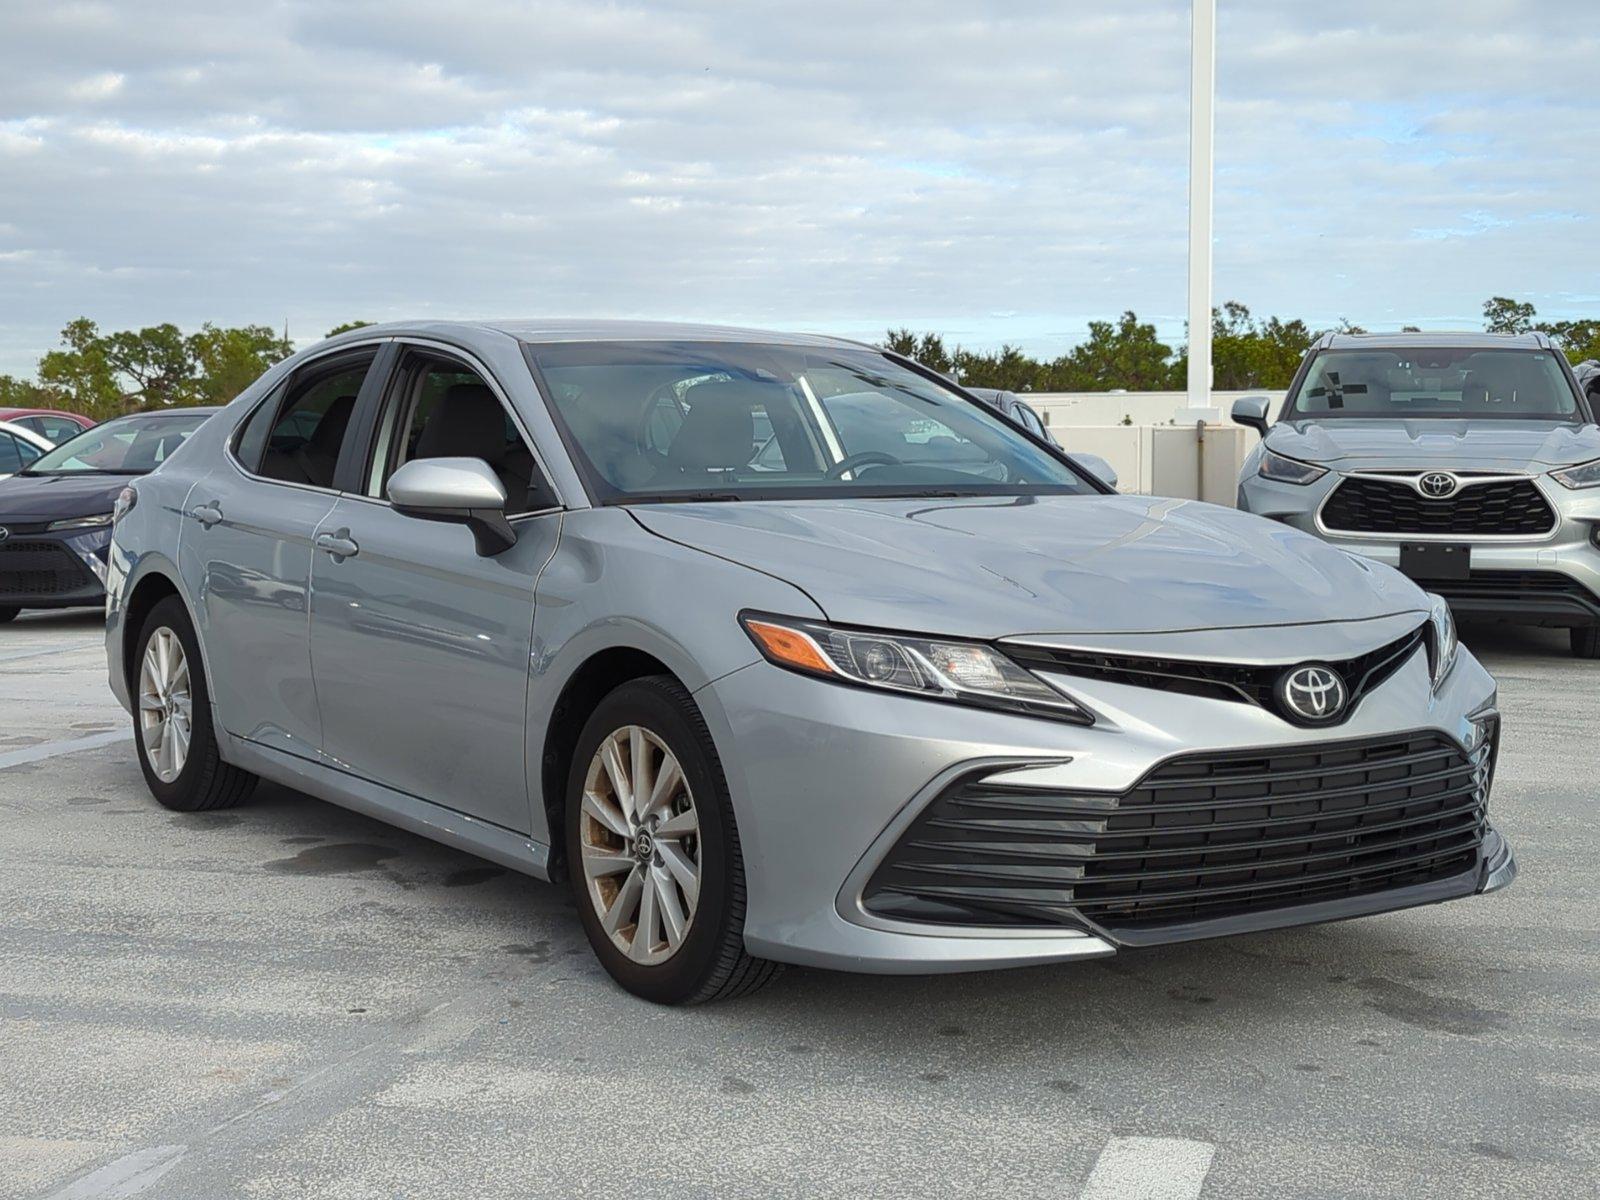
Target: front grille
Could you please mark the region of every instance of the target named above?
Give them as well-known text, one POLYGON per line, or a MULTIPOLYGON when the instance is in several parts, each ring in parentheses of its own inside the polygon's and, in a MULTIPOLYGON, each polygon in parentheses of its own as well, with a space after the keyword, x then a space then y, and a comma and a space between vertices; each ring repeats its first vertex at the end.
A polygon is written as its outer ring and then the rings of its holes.
POLYGON ((41 597, 67 595, 83 589, 94 582, 81 560, 58 542, 41 540, 33 541, 10 538, 0 544, 0 596, 41 597))
POLYGON ((1084 918, 1114 933, 1288 908, 1306 903, 1367 895, 1456 876, 1474 867, 1479 850, 1496 738, 1489 736, 1471 757, 1443 734, 1422 733, 1277 749, 1187 755, 1159 765, 1125 793, 1073 792, 1001 783, 977 774, 958 781, 927 806, 876 869, 862 895, 865 908, 883 917, 950 924, 1069 926, 1084 918))
POLYGON ((1321 523, 1329 530, 1340 532, 1441 535, 1545 535, 1556 527, 1556 514, 1533 480, 1519 478, 1487 483, 1467 483, 1455 495, 1442 499, 1425 498, 1410 485, 1389 480, 1353 476, 1343 479, 1330 496, 1321 512, 1321 523))
MULTIPOLYGON (((1008 655, 1037 670, 1053 670, 1097 680, 1257 705, 1292 721, 1296 719, 1278 704, 1275 685, 1288 667, 1159 658, 1007 644, 1008 655)), ((1397 671, 1424 641, 1423 624, 1402 637, 1361 656, 1327 663, 1344 679, 1349 692, 1345 718, 1354 712, 1359 701, 1397 671)))

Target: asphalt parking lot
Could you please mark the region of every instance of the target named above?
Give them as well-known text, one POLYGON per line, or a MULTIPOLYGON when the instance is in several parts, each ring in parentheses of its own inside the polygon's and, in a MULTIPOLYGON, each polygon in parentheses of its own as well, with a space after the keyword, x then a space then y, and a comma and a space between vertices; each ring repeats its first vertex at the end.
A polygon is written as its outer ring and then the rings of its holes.
POLYGON ((1500 680, 1507 729, 1493 812, 1516 848, 1522 877, 1498 895, 1336 925, 1122 955, 1100 963, 971 976, 897 980, 793 970, 756 998, 697 1010, 658 1010, 621 994, 593 962, 564 892, 275 786, 232 812, 186 816, 160 810, 142 786, 124 716, 108 693, 95 615, 36 615, 0 629, 0 1188, 5 1197, 442 1197, 788 1195, 1507 1197, 1600 1195, 1600 826, 1600 664, 1571 661, 1563 634, 1466 630, 1500 680))

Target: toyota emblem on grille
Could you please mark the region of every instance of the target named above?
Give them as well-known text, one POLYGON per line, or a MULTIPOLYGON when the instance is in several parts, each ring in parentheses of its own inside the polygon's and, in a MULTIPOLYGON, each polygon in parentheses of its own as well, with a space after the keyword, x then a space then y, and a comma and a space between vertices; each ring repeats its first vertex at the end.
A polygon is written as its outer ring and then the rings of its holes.
POLYGON ((1277 689, 1280 702, 1291 715, 1306 723, 1324 723, 1337 719, 1345 709, 1348 697, 1345 683, 1338 673, 1328 667, 1319 665, 1307 665, 1289 670, 1280 678, 1277 689))
POLYGON ((6 541, 10 534, 9 528, 0 525, 0 542, 6 541))
POLYGON ((1432 498, 1446 498, 1454 494, 1459 489, 1459 482, 1455 476, 1447 472, 1430 472, 1422 475, 1418 481, 1418 490, 1422 495, 1432 498))

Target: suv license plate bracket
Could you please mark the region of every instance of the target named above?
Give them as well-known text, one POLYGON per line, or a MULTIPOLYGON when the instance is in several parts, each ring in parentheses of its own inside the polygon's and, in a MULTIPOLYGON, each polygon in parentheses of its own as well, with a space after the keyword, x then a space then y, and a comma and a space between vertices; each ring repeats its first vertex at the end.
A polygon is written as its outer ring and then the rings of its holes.
POLYGON ((1471 558, 1471 545, 1435 543, 1404 543, 1399 548, 1399 569, 1414 580, 1452 582, 1465 581, 1470 578, 1471 558))

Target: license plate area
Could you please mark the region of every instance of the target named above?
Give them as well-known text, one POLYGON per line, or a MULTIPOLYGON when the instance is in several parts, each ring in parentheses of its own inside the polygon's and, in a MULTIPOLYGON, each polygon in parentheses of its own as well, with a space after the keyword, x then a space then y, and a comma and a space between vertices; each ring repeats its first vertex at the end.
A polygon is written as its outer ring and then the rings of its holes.
POLYGON ((1469 545, 1438 543, 1405 543, 1400 546, 1399 569, 1411 578, 1426 581, 1464 581, 1470 578, 1471 549, 1469 545))

